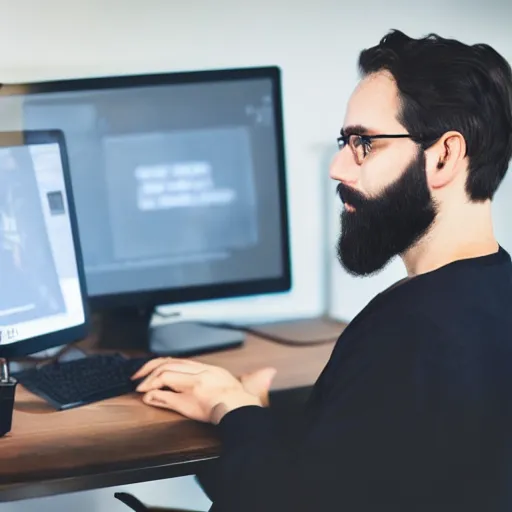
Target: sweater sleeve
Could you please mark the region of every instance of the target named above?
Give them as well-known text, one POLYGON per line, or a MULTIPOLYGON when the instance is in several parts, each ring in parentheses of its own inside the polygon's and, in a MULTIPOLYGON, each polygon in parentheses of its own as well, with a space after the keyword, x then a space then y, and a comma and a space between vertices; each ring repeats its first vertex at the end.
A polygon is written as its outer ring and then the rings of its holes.
POLYGON ((293 488, 301 479, 301 475, 295 466, 294 451, 282 436, 282 432, 276 423, 276 419, 270 410, 254 406, 249 406, 232 411, 224 417, 219 426, 222 448, 219 464, 216 469, 217 475, 216 481, 224 488, 219 495, 219 503, 214 503, 223 512, 238 511, 243 510, 248 512, 266 510, 300 510, 293 488), (234 471, 238 477, 232 480, 234 471))
MULTIPOLYGON (((327 377, 328 389, 322 392, 322 403, 315 405, 314 421, 299 443, 291 445, 276 424, 270 410, 253 406, 240 408, 226 415, 218 426, 223 448, 215 472, 214 509, 224 512, 264 512, 335 510, 347 511, 380 510, 422 509, 420 503, 430 507, 432 497, 439 498, 444 478, 452 478, 450 471, 464 462, 465 438, 460 432, 467 418, 462 418, 456 406, 450 409, 443 400, 444 374, 438 363, 443 354, 437 354, 435 347, 443 346, 441 333, 431 323, 412 317, 408 322, 386 324, 353 341, 353 347, 344 355, 342 350, 331 360, 327 377)), ((449 372, 450 361, 443 361, 444 369, 449 372)), ((435 510, 443 510, 438 499, 435 510)))

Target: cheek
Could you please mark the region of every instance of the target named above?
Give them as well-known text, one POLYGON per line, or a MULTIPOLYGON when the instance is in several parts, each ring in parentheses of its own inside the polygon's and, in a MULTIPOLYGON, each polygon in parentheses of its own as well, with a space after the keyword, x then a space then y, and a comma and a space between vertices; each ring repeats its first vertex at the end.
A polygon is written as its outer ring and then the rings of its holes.
POLYGON ((378 195, 382 190, 395 181, 398 180, 405 170, 407 160, 401 152, 391 151, 387 151, 379 154, 375 154, 370 157, 360 169, 360 177, 359 181, 361 190, 366 194, 371 196, 378 195))
POLYGON ((389 162, 376 161, 372 162, 369 161, 362 166, 360 170, 360 175, 359 184, 362 192, 369 196, 373 196, 377 195, 388 185, 394 181, 399 177, 399 172, 397 172, 396 166, 394 166, 389 162))

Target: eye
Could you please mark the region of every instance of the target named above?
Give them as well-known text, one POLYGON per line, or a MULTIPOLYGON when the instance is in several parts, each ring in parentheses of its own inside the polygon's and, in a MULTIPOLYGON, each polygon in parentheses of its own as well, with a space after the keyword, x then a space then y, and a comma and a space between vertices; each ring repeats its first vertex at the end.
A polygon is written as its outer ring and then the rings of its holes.
POLYGON ((361 143, 364 149, 365 153, 366 154, 370 152, 372 148, 372 143, 371 139, 365 137, 361 137, 361 143))

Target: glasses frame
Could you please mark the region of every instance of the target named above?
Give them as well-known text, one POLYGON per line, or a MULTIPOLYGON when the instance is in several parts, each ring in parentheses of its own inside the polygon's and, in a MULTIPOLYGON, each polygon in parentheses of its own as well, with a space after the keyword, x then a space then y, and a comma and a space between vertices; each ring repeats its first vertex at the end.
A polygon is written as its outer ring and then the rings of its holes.
POLYGON ((371 144, 374 139, 396 139, 409 138, 417 141, 417 138, 410 134, 388 134, 366 135, 359 134, 353 133, 348 134, 343 134, 337 138, 338 149, 341 151, 343 149, 347 146, 351 147, 350 143, 350 139, 354 137, 359 139, 362 147, 363 147, 363 157, 365 159, 369 152, 368 146, 371 150, 371 144))

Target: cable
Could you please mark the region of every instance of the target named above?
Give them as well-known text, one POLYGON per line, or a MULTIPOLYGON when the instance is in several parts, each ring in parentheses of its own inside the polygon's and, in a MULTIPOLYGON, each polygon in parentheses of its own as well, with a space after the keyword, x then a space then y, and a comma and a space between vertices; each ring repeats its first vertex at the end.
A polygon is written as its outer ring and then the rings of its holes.
POLYGON ((336 337, 326 338, 322 338, 318 340, 298 341, 262 331, 246 326, 238 326, 233 324, 225 323, 198 322, 199 324, 204 326, 222 329, 235 330, 247 333, 281 345, 301 347, 314 346, 325 344, 331 344, 335 341, 336 337))
POLYGON ((164 313, 157 309, 155 309, 154 312, 155 315, 160 317, 163 318, 170 318, 179 317, 180 315, 180 313, 175 311, 170 313, 164 313))
MULTIPOLYGON (((299 341, 283 337, 278 335, 265 332, 251 327, 232 324, 230 323, 218 322, 194 321, 199 325, 206 327, 238 331, 253 335, 274 343, 283 345, 300 347, 315 346, 325 344, 331 344, 335 341, 336 336, 328 338, 322 338, 318 340, 299 341)), ((163 318, 170 318, 179 316, 179 313, 175 312, 171 313, 163 313, 157 310, 154 311, 156 315, 163 318)))
POLYGON ((41 355, 28 355, 16 358, 14 362, 21 364, 31 364, 35 368, 39 368, 46 365, 60 362, 62 357, 72 350, 76 350, 80 352, 85 356, 85 352, 76 346, 81 342, 79 340, 72 343, 51 349, 48 349, 39 353, 41 355), (42 355, 53 350, 56 350, 54 354, 50 355, 42 355))

